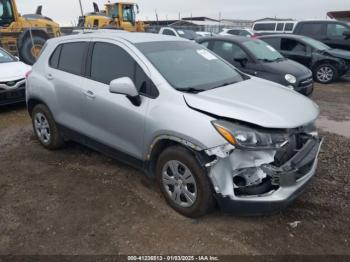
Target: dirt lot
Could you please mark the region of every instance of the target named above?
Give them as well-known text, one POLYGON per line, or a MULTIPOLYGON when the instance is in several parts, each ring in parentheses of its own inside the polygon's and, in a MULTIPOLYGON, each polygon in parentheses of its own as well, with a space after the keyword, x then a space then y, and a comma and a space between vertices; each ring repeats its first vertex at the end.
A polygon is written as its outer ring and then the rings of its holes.
POLYGON ((322 110, 322 117, 319 123, 322 129, 349 136, 342 136, 322 131, 326 139, 322 150, 317 174, 304 195, 286 210, 276 215, 261 217, 238 217, 225 215, 217 211, 201 219, 195 220, 182 217, 168 207, 155 186, 136 170, 76 144, 71 144, 63 150, 52 152, 44 150, 34 138, 29 118, 23 105, 7 107, 0 111, 0 254, 218 254, 350 254, 350 131, 347 127, 350 117, 350 84, 339 83, 329 86, 317 86, 314 97, 322 110), (289 224, 296 221, 301 221, 295 229, 289 224))

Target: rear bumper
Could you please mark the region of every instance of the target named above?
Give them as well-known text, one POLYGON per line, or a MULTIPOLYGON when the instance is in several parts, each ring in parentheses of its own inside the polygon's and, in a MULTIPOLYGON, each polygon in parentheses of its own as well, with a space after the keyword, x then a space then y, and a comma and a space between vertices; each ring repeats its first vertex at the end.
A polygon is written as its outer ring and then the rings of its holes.
POLYGON ((217 196, 218 203, 223 212, 240 215, 260 215, 280 211, 289 205, 304 192, 305 189, 314 175, 317 169, 318 157, 322 143, 322 140, 318 138, 313 138, 304 146, 302 150, 283 166, 278 168, 267 166, 264 169, 272 179, 272 184, 276 185, 276 189, 266 194, 262 195, 235 197, 233 200, 230 196, 225 197, 219 194, 217 196), (304 171, 306 167, 308 171, 304 171))
POLYGON ((23 102, 25 101, 25 88, 24 86, 18 88, 6 90, 0 90, 0 106, 23 102))

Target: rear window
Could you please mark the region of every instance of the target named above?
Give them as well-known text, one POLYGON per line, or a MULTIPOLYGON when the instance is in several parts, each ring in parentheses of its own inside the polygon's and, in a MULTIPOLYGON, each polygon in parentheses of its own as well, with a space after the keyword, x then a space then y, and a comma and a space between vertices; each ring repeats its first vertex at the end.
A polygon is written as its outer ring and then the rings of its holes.
POLYGON ((283 31, 284 27, 284 23, 279 23, 278 22, 276 31, 283 31))
POLYGON ((77 75, 81 75, 82 73, 84 54, 86 49, 88 45, 88 43, 84 42, 73 42, 75 43, 71 43, 63 44, 62 46, 58 65, 58 69, 62 70, 63 71, 77 75))
POLYGON ((283 30, 288 31, 293 31, 294 25, 294 23, 286 23, 285 25, 285 29, 283 30))

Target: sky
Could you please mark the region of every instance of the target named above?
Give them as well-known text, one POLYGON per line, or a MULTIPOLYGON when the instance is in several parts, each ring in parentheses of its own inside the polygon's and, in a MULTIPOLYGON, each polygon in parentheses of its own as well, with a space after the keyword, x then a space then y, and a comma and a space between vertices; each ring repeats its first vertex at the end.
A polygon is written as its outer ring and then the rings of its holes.
MULTIPOLYGON (((155 20, 155 11, 156 9, 160 20, 171 19, 178 19, 180 13, 180 17, 201 16, 205 16, 218 19, 220 12, 223 19, 251 19, 253 20, 266 17, 293 18, 298 20, 303 19, 325 19, 327 11, 350 10, 350 0, 247 0, 132 0, 140 5, 140 13, 137 20, 155 20)), ((38 5, 43 5, 43 14, 52 18, 63 26, 68 26, 77 22, 78 16, 80 15, 79 0, 17 0, 17 5, 21 14, 34 13, 38 5)), ((92 0, 81 0, 83 5, 84 12, 89 12, 93 11, 92 0)), ((99 4, 101 9, 108 0, 94 0, 99 4)))

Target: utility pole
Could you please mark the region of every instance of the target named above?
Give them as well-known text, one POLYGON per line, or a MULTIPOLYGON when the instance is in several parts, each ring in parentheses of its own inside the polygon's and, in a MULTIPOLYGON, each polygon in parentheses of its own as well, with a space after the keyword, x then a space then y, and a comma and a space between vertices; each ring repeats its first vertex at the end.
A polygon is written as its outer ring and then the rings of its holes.
POLYGON ((79 0, 80 7, 81 15, 82 16, 84 16, 83 8, 82 5, 81 0, 79 0))

